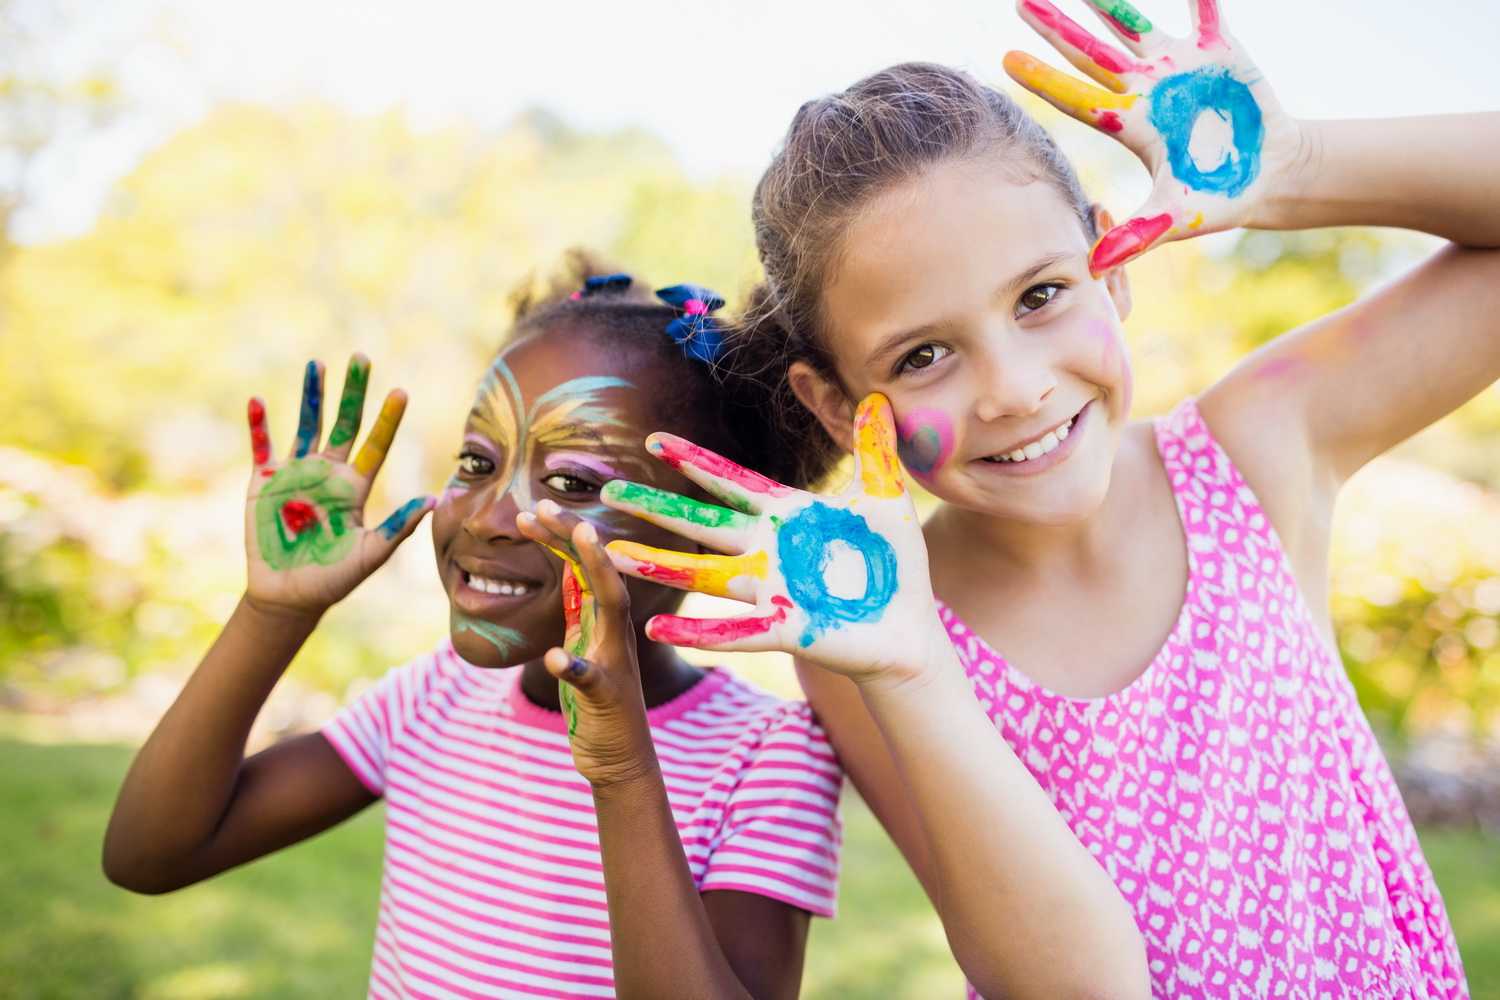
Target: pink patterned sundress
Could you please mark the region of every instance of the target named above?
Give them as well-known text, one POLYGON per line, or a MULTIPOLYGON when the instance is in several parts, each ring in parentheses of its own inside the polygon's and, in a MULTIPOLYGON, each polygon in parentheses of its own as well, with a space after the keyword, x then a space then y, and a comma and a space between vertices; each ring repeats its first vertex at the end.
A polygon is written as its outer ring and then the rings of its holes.
POLYGON ((1315 626, 1280 542, 1257 500, 1188 398, 1155 427, 1157 444, 1173 489, 1187 542, 1189 581, 1181 613, 1165 644, 1139 678, 1112 696, 1084 700, 1053 694, 1014 668, 940 601, 942 619, 984 708, 1080 840, 1105 868, 1133 909, 1146 944, 1153 994, 1159 998, 1359 998, 1363 1000, 1450 1000, 1469 996, 1444 906, 1403 804, 1338 656, 1315 626))

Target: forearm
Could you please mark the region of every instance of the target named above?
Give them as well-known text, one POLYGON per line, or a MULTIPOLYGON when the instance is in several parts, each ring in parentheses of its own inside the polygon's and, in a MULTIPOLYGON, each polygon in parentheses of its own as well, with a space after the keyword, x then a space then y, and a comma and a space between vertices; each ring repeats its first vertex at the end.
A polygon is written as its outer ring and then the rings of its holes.
POLYGON ((1349 225, 1391 226, 1424 232, 1473 247, 1500 247, 1500 190, 1492 176, 1500 160, 1500 111, 1400 119, 1303 122, 1303 156, 1286 181, 1271 192, 1260 212, 1246 223, 1251 228, 1286 230, 1349 225))
POLYGON ((616 991, 621 1000, 636 998, 750 998, 722 952, 692 878, 656 759, 652 754, 637 777, 594 790, 610 924, 616 991))
POLYGON ((178 883, 177 872, 211 841, 234 794, 250 728, 274 686, 317 624, 318 615, 280 615, 260 612, 243 598, 214 644, 138 754, 122 786, 105 838, 104 861, 106 873, 116 882, 144 891, 158 891, 178 883))
POLYGON ((1079 842, 979 706, 959 665, 955 661, 903 685, 864 684, 860 694, 888 744, 919 819, 931 855, 934 898, 956 959, 982 995, 1011 998, 1144 997, 1150 995, 1143 945, 1132 915, 1110 879, 1079 842))

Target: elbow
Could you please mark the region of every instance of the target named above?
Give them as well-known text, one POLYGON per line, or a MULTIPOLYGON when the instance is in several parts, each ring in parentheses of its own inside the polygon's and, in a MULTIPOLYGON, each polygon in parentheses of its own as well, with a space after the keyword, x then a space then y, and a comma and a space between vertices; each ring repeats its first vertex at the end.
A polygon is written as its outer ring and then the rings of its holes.
POLYGON ((190 881, 168 877, 168 874, 135 852, 124 849, 107 838, 102 855, 102 871, 107 880, 117 887, 143 895, 159 895, 168 893, 187 885, 190 881))

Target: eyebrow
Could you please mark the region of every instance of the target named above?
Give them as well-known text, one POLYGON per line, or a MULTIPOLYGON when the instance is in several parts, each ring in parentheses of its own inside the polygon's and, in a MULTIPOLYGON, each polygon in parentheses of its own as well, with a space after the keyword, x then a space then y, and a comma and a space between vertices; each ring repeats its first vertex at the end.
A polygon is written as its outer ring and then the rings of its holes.
MULTIPOLYGON (((866 363, 868 367, 883 368, 891 356, 910 343, 924 339, 941 330, 947 325, 945 321, 937 321, 912 328, 896 332, 882 339, 870 355, 866 363)), ((1075 257, 1076 253, 1061 251, 1041 256, 1029 267, 1002 284, 996 291, 996 296, 1010 294, 1017 289, 1028 285, 1043 272, 1075 257)))

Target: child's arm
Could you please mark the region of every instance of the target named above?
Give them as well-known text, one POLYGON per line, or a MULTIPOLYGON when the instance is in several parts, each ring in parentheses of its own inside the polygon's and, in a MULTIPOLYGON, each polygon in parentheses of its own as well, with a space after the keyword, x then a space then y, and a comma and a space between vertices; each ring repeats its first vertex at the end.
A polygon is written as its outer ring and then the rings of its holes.
POLYGON ((790 904, 752 893, 720 890, 699 895, 685 856, 654 748, 636 666, 633 630, 625 587, 600 544, 594 528, 543 500, 534 515, 521 514, 516 521, 523 534, 555 551, 567 564, 565 588, 569 650, 551 649, 544 660, 549 671, 574 692, 575 715, 570 721, 572 754, 579 771, 590 783, 595 801, 608 905, 616 992, 622 1000, 630 998, 794 998, 798 995, 809 913, 790 904))
POLYGON ((896 458, 894 425, 887 400, 875 394, 859 405, 853 437, 858 471, 849 489, 840 497, 822 497, 781 486, 678 438, 653 434, 649 448, 733 509, 715 508, 632 484, 610 483, 601 494, 605 502, 729 555, 696 556, 613 541, 608 548, 617 566, 631 575, 756 604, 755 614, 710 622, 659 615, 646 625, 651 638, 704 649, 789 652, 851 680, 893 759, 925 845, 903 844, 937 907, 957 961, 982 995, 999 997, 1148 996, 1149 986, 1143 945, 1130 910, 1098 863, 1083 848, 977 703, 937 614, 928 576, 924 540, 896 458))
POLYGON ((255 465, 247 498, 248 588, 225 628, 138 755, 122 787, 105 837, 103 865, 110 880, 135 891, 155 893, 177 889, 315 834, 364 808, 375 800, 324 737, 314 734, 291 740, 244 759, 244 747, 252 723, 279 678, 327 610, 388 559, 432 505, 431 498, 414 499, 373 530, 362 527, 364 503, 401 418, 406 396, 397 390, 387 400, 376 425, 352 464, 347 460, 360 424, 369 362, 358 355, 351 362, 338 416, 327 447, 320 452, 323 366, 308 364, 297 442, 291 458, 278 464, 272 457, 262 402, 250 402, 250 426, 255 465))
POLYGON ((1044 0, 1020 0, 1020 14, 1074 64, 1108 89, 1076 81, 1018 52, 1006 56, 1006 68, 1018 82, 1076 118, 1116 138, 1141 157, 1155 181, 1145 207, 1101 239, 1090 260, 1096 271, 1104 271, 1161 242, 1237 226, 1284 230, 1337 225, 1401 226, 1434 234, 1455 242, 1406 277, 1351 306, 1267 344, 1202 396, 1204 415, 1263 503, 1292 555, 1303 587, 1319 593, 1326 575, 1327 521, 1339 485, 1360 466, 1442 416, 1500 377, 1500 250, 1500 189, 1493 172, 1500 159, 1500 114, 1467 114, 1391 120, 1298 122, 1285 115, 1257 67, 1226 28, 1215 0, 1196 0, 1193 37, 1170 38, 1123 0, 1089 0, 1117 17, 1104 19, 1128 54, 1094 39, 1044 0))

